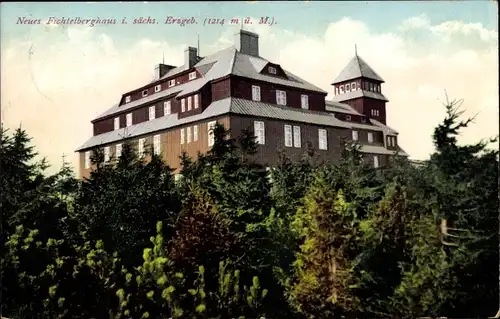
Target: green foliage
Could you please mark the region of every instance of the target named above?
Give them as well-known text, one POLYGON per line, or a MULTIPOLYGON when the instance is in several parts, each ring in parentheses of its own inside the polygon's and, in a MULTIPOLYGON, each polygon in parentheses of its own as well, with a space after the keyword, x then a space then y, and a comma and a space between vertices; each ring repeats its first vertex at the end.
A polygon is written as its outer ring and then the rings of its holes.
POLYGON ((100 150, 91 156, 96 168, 88 179, 76 180, 64 159, 62 169, 54 175, 45 175, 45 161, 36 162, 36 153, 22 128, 10 133, 1 129, 0 161, 2 169, 0 184, 2 218, 2 315, 14 318, 257 318, 411 318, 423 316, 473 317, 490 316, 498 310, 498 151, 488 149, 488 140, 467 146, 457 144, 457 136, 471 121, 461 121, 460 101, 447 104, 447 116, 434 132, 435 151, 424 165, 415 167, 404 157, 394 157, 386 167, 377 170, 364 163, 358 144, 346 143, 339 162, 319 163, 309 145, 300 161, 293 161, 280 152, 278 164, 269 171, 254 162, 257 149, 253 132, 248 128, 238 137, 230 137, 230 132, 220 125, 214 127, 215 143, 209 152, 193 159, 181 154, 182 179, 175 183, 170 169, 156 156, 138 157, 125 140, 121 158, 106 163, 100 150))
POLYGON ((74 195, 75 201, 75 216, 79 221, 77 227, 78 231, 85 231, 92 240, 101 239, 116 250, 128 266, 139 261, 142 249, 146 246, 154 228, 156 222, 160 220, 165 222, 167 230, 173 228, 175 216, 179 211, 180 206, 171 171, 158 157, 154 156, 151 161, 146 162, 134 154, 130 145, 124 142, 122 153, 115 167, 110 164, 99 162, 99 154, 96 154, 94 159, 97 163, 97 170, 93 171, 88 179, 83 180, 74 195))

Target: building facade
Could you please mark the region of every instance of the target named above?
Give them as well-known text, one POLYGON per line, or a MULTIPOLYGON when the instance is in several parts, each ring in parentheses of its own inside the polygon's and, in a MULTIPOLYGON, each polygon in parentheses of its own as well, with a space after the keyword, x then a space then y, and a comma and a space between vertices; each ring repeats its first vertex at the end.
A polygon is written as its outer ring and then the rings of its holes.
POLYGON ((232 136, 239 136, 244 129, 252 129, 259 147, 254 159, 266 166, 273 166, 277 161, 278 150, 283 150, 293 159, 298 159, 305 151, 308 143, 313 146, 319 159, 334 160, 340 156, 344 139, 357 140, 366 159, 377 167, 386 163, 388 157, 397 154, 407 156, 398 145, 397 132, 386 124, 386 104, 388 100, 382 93, 381 86, 384 81, 356 54, 332 84, 335 95, 332 100, 326 101, 327 92, 287 71, 278 65, 259 56, 259 35, 241 29, 237 34, 235 45, 205 57, 199 57, 196 48, 190 47, 185 50, 184 65, 177 67, 160 63, 155 69, 155 78, 153 82, 122 95, 118 104, 110 108, 91 122, 93 126, 93 136, 77 150, 80 160, 80 177, 87 177, 92 169, 90 158, 92 150, 102 147, 106 162, 120 156, 123 142, 131 143, 141 155, 147 146, 161 156, 169 166, 178 171, 180 167, 180 155, 185 152, 194 159, 199 152, 204 153, 213 145, 213 133, 211 129, 218 122, 231 131, 232 136))

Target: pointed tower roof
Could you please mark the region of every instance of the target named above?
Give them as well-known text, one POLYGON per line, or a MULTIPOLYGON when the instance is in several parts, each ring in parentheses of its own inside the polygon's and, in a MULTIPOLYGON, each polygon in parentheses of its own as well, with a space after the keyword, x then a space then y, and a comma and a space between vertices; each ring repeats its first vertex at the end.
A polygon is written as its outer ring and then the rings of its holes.
POLYGON ((354 79, 363 77, 369 79, 377 81, 384 82, 384 80, 365 62, 362 58, 358 56, 356 51, 355 55, 346 66, 335 79, 332 84, 335 84, 341 82, 348 81, 354 79))

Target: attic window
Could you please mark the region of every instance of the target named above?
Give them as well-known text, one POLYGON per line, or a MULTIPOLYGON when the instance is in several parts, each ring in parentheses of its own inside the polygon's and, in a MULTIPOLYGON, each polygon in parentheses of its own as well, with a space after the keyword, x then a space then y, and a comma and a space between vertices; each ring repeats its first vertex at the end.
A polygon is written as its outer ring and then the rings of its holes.
POLYGON ((146 89, 147 90, 143 90, 142 93, 142 97, 146 97, 148 94, 148 90, 146 89))
POLYGON ((277 74, 277 71, 275 67, 271 67, 270 65, 269 69, 268 69, 270 74, 277 74))
POLYGON ((129 103, 131 100, 131 96, 129 95, 130 96, 126 96, 125 99, 125 103, 129 103))
POLYGON ((161 85, 156 85, 154 89, 155 94, 156 93, 160 91, 161 91, 161 85))
POLYGON ((346 115, 345 119, 348 121, 351 121, 351 116, 350 115, 346 115))
POLYGON ((168 86, 171 87, 175 86, 175 79, 173 79, 168 82, 168 86))
POLYGON ((196 72, 193 72, 189 73, 189 80, 197 79, 196 78, 196 72))

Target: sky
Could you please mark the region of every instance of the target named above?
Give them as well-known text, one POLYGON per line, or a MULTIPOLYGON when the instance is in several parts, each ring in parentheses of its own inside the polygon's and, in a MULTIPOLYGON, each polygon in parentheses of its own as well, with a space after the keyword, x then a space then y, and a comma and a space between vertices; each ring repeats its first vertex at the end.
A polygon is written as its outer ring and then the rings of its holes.
POLYGON ((91 120, 119 101, 121 94, 151 82, 155 63, 183 65, 183 50, 188 46, 196 46, 199 38, 200 54, 204 56, 234 45, 234 35, 241 26, 230 23, 231 19, 249 17, 253 24, 244 24, 242 28, 259 33, 260 55, 321 88, 332 94, 331 82, 354 55, 355 43, 359 54, 385 81, 381 90, 390 101, 387 105, 387 124, 399 132, 399 143, 412 159, 426 159, 433 150, 432 137, 433 129, 444 117, 446 99, 463 99, 464 118, 476 115, 475 124, 465 130, 459 139, 459 143, 471 143, 499 134, 498 53, 498 9, 495 1, 389 1, 379 2, 375 1, 203 2, 146 2, 0 3, 1 121, 6 128, 14 129, 20 126, 26 130, 38 152, 52 164, 50 172, 60 168, 63 156, 77 168, 77 156, 74 151, 92 135, 91 120), (45 23, 51 18, 115 19, 117 23, 88 25, 45 23), (194 19, 197 23, 181 25, 164 23, 167 17, 194 19), (156 19, 154 24, 134 24, 132 20, 142 18, 156 19), (274 18, 274 25, 258 24, 260 17, 274 18), (207 19, 225 20, 218 24, 206 24, 207 19), (39 20, 40 24, 17 23, 39 20))

